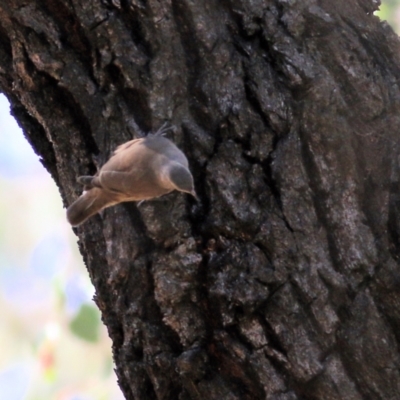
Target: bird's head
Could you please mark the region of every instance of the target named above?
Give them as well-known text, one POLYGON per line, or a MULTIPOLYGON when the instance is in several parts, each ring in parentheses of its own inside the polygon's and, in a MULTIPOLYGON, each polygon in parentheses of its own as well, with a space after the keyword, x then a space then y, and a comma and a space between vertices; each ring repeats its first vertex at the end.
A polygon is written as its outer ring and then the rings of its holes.
POLYGON ((193 178, 191 172, 184 166, 176 162, 171 162, 169 169, 169 178, 170 182, 174 189, 179 191, 188 193, 198 199, 197 195, 194 188, 193 178))

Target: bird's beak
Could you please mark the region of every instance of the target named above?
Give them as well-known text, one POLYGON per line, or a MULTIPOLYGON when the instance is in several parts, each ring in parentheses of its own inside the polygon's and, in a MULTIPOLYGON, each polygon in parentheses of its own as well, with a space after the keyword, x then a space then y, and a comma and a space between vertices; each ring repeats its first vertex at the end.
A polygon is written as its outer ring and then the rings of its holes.
POLYGON ((195 201, 200 201, 200 200, 196 193, 194 189, 189 193, 197 200, 195 201))

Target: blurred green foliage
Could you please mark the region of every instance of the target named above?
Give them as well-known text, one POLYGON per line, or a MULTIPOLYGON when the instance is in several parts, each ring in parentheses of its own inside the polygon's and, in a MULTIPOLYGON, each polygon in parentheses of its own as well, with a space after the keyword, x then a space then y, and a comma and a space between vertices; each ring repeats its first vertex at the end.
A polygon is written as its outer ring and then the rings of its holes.
POLYGON ((100 322, 98 309, 88 304, 82 304, 79 311, 70 323, 70 328, 73 333, 80 338, 93 343, 97 342, 99 338, 99 334, 100 322))
POLYGON ((398 33, 400 32, 400 0, 384 0, 380 6, 380 10, 375 13, 381 20, 387 21, 390 26, 398 33))

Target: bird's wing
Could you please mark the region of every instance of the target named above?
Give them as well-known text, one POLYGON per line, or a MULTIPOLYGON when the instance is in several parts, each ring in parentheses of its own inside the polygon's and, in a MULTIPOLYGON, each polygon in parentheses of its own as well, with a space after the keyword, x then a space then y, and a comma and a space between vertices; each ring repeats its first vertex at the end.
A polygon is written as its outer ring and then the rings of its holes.
POLYGON ((144 158, 148 155, 143 145, 143 139, 136 139, 119 146, 116 150, 113 155, 103 166, 100 171, 100 173, 107 171, 126 172, 130 171, 134 165, 140 166, 142 163, 144 158))
POLYGON ((145 170, 136 170, 135 175, 128 172, 114 171, 101 171, 99 175, 99 180, 103 188, 110 191, 118 192, 122 193, 126 193, 130 192, 132 187, 137 185, 141 180, 145 174, 145 170))
POLYGON ((105 190, 116 193, 120 193, 123 197, 125 201, 135 200, 138 201, 160 196, 172 190, 161 187, 156 181, 152 170, 144 169, 136 169, 134 174, 128 172, 106 171, 100 173, 99 178, 102 186, 105 190))

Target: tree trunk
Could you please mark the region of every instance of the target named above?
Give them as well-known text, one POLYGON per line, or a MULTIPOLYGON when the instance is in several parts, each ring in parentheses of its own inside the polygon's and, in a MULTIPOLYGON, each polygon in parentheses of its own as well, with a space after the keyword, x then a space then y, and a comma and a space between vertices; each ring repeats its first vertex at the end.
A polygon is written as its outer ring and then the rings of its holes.
POLYGON ((131 202, 106 209, 76 230, 82 254, 96 290, 96 301, 113 342, 113 351, 119 383, 126 399, 162 400, 211 399, 322 399, 400 399, 400 367, 399 178, 400 170, 400 49, 398 37, 373 14, 379 0, 254 0, 195 1, 119 0, 2 0, 0 4, 0 87, 11 102, 13 113, 57 184, 66 205, 76 199, 81 189, 75 177, 95 173, 119 144, 157 128, 166 121, 177 127, 170 137, 187 154, 200 201, 176 192, 138 206, 131 202))

